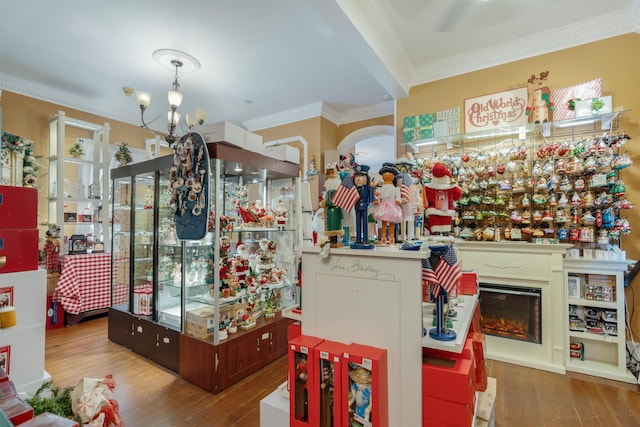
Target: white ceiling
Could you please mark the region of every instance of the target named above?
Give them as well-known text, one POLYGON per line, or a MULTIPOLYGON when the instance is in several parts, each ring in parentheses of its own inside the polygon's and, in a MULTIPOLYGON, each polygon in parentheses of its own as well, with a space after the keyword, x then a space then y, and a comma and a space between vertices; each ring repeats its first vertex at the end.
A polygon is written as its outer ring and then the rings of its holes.
POLYGON ((179 49, 196 57, 202 65, 198 72, 179 74, 184 101, 179 111, 189 112, 200 106, 209 110, 208 122, 227 120, 253 130, 323 114, 338 124, 393 112, 393 99, 406 96, 411 86, 626 33, 640 32, 640 0, 253 0, 61 0, 0 0, 0 88, 132 124, 139 124, 139 111, 134 98, 123 95, 122 86, 152 92, 152 103, 145 115, 147 119, 162 115, 152 127, 165 131, 166 91, 170 89, 174 74, 152 60, 153 51, 163 48, 179 49))

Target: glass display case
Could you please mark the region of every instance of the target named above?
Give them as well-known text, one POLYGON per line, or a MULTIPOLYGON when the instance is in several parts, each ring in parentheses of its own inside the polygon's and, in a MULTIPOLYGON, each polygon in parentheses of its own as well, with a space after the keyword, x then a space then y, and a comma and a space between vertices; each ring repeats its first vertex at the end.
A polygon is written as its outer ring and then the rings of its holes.
POLYGON ((179 240, 176 219, 177 206, 174 154, 112 170, 112 220, 113 264, 112 303, 109 316, 109 338, 151 359, 160 357, 159 345, 175 356, 169 358, 169 368, 179 371, 187 379, 200 385, 197 379, 207 375, 207 368, 197 361, 200 345, 207 352, 214 352, 219 361, 215 368, 215 386, 203 387, 216 392, 286 352, 286 329, 292 321, 282 317, 281 310, 298 302, 297 280, 299 256, 296 251, 298 244, 296 183, 299 165, 281 161, 221 143, 206 144, 209 152, 208 209, 199 213, 209 220, 204 238, 197 240, 179 240), (242 363, 217 353, 223 351, 229 353, 248 352, 242 363), (169 335, 172 330, 175 334, 170 347, 162 338, 162 334, 169 335))
POLYGON ((109 312, 109 339, 125 346, 174 371, 178 371, 179 340, 178 336, 181 331, 182 284, 181 269, 185 244, 171 237, 173 216, 170 210, 167 195, 172 158, 164 157, 112 169, 112 269, 114 273, 112 279, 111 306, 109 312))

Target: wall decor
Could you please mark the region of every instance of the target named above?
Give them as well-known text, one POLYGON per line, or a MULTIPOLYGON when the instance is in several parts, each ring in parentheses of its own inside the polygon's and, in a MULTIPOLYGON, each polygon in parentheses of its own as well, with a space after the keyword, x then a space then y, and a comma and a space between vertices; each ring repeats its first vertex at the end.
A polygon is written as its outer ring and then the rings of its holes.
POLYGON ((527 87, 524 87, 473 98, 465 99, 464 103, 465 123, 465 132, 468 133, 476 131, 495 129, 504 126, 512 126, 523 125, 527 123, 527 117, 525 113, 528 98, 527 93, 527 87))

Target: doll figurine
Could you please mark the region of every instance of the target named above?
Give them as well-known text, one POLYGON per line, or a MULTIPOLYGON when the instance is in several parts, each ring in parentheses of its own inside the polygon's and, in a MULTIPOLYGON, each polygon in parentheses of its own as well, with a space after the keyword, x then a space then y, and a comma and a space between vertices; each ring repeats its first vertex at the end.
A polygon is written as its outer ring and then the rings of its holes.
POLYGON ((356 241, 350 245, 351 248, 358 249, 373 249, 374 245, 369 242, 368 235, 368 211, 369 205, 374 201, 374 191, 368 171, 371 168, 367 165, 359 165, 354 165, 353 183, 358 193, 358 199, 354 205, 356 224, 356 241))
POLYGON ((274 216, 275 214, 275 219, 276 225, 279 230, 284 230, 286 225, 288 211, 282 199, 279 199, 273 212, 274 216))
POLYGON ((382 222, 381 241, 382 245, 395 244, 395 225, 402 221, 402 210, 400 206, 401 201, 400 192, 400 188, 396 186, 396 176, 400 173, 393 163, 384 163, 382 167, 379 171, 384 183, 379 190, 380 198, 373 203, 376 204, 373 214, 374 219, 382 222))
POLYGON ((455 183, 451 182, 452 175, 447 166, 440 162, 436 162, 432 169, 432 178, 430 182, 425 184, 424 193, 425 216, 428 221, 428 229, 431 234, 447 234, 451 232, 451 227, 452 221, 455 216, 454 202, 461 198, 462 194, 462 190, 455 183))
POLYGON ((232 264, 234 275, 237 281, 242 288, 246 288, 246 278, 249 271, 249 254, 245 244, 239 244, 236 249, 236 253, 233 260, 232 259, 232 264))
POLYGON ((261 273, 270 274, 271 269, 275 268, 274 260, 275 254, 273 249, 273 244, 266 238, 262 238, 259 243, 259 248, 256 252, 258 259, 256 266, 256 271, 259 275, 261 273))
POLYGON ((352 413, 361 420, 370 421, 370 417, 372 408, 371 403, 372 392, 371 385, 371 372, 363 367, 359 366, 354 369, 351 369, 349 373, 349 398, 348 402, 349 408, 349 412, 352 413))
POLYGON ((331 162, 326 169, 324 185, 326 189, 324 199, 320 204, 324 209, 324 234, 329 238, 331 247, 339 247, 343 246, 339 239, 343 236, 344 232, 342 224, 343 217, 343 213, 341 208, 333 203, 332 199, 340 185, 341 181, 336 171, 336 164, 331 162))

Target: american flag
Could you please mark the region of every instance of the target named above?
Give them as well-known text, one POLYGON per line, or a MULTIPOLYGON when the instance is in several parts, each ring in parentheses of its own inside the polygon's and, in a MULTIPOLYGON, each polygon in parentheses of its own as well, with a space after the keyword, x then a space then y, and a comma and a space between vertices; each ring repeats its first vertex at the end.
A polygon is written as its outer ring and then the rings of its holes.
POLYGON ((410 204, 415 204, 415 196, 414 191, 411 190, 410 186, 412 183, 411 176, 406 172, 402 174, 402 182, 400 188, 400 194, 402 199, 406 199, 410 204))
POLYGON ((457 259, 454 246, 449 246, 435 267, 435 273, 438 279, 439 285, 445 289, 449 295, 462 277, 461 262, 457 259))
POLYGON ((341 208, 346 211, 351 211, 356 203, 359 199, 359 194, 355 185, 353 181, 352 175, 347 174, 336 191, 332 198, 333 204, 341 208))
POLYGON ((438 279, 428 257, 422 260, 422 279, 423 283, 430 287, 430 292, 435 296, 439 295, 440 286, 438 282, 438 279))

